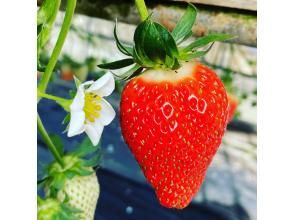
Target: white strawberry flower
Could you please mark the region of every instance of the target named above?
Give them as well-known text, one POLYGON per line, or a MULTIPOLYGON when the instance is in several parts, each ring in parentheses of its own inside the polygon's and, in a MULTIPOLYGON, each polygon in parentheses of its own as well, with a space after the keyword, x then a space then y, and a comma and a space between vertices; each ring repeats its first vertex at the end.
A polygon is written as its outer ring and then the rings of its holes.
POLYGON ((104 127, 109 124, 113 120, 115 116, 115 112, 111 105, 106 101, 103 97, 109 96, 113 91, 115 87, 115 82, 113 77, 111 73, 106 73, 106 74, 94 82, 95 81, 88 81, 83 83, 78 86, 77 92, 70 107, 70 120, 68 130, 68 137, 71 137, 80 134, 84 132, 88 135, 93 145, 97 145, 101 137, 104 127))

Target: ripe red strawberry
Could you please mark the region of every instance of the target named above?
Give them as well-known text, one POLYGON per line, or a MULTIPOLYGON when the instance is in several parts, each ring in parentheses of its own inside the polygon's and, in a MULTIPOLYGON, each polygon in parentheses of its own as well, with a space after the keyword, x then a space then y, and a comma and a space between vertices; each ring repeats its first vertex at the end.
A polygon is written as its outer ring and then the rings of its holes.
POLYGON ((134 34, 134 45, 130 47, 123 44, 118 39, 115 26, 114 35, 118 49, 129 58, 97 65, 101 68, 114 70, 133 65, 128 71, 115 75, 122 80, 129 80, 122 93, 120 115, 122 134, 142 169, 147 179, 155 189, 158 198, 161 204, 166 207, 183 208, 187 206, 192 199, 193 195, 198 192, 205 177, 206 171, 221 142, 227 124, 228 110, 228 103, 226 91, 221 81, 211 69, 193 60, 206 54, 210 49, 214 41, 224 41, 233 38, 228 34, 213 33, 199 38, 183 47, 183 43, 192 35, 192 28, 197 15, 197 10, 194 5, 188 4, 186 12, 177 23, 171 33, 159 23, 152 21, 151 15, 142 21, 137 27, 134 34))
POLYGON ((238 98, 232 94, 228 93, 228 123, 232 121, 234 117, 235 113, 239 103, 238 98))
POLYGON ((161 204, 166 207, 182 209, 190 203, 194 194, 198 192, 203 181, 208 167, 219 146, 226 127, 228 111, 227 107, 228 103, 226 91, 221 81, 211 69, 197 62, 188 62, 176 71, 170 70, 147 70, 127 83, 122 94, 120 109, 120 119, 123 136, 143 171, 147 179, 154 188, 161 204))

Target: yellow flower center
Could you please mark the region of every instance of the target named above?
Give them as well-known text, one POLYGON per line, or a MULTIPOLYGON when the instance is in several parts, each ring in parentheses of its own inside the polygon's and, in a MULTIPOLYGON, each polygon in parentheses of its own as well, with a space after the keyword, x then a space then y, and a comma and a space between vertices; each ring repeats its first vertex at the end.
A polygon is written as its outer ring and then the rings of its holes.
POLYGON ((87 93, 85 93, 85 98, 84 109, 83 109, 85 113, 86 121, 87 122, 94 122, 95 120, 96 119, 100 117, 100 112, 102 107, 101 106, 100 101, 102 98, 96 94, 89 92, 87 93))

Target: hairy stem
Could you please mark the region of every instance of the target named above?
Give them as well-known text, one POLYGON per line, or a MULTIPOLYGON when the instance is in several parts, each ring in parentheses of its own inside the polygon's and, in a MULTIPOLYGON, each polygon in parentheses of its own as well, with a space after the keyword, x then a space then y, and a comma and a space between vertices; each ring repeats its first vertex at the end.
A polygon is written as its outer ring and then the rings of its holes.
POLYGON ((39 115, 38 113, 37 120, 37 127, 40 134, 44 141, 48 147, 50 151, 53 155, 56 161, 62 166, 64 166, 64 164, 60 154, 59 153, 56 147, 49 136, 43 124, 39 115))
POLYGON ((148 11, 146 6, 144 0, 135 0, 135 3, 138 11, 140 15, 142 21, 146 20, 148 16, 148 11))
POLYGON ((67 5, 65 15, 61 29, 55 46, 54 48, 48 64, 46 68, 43 76, 40 82, 38 87, 41 92, 45 92, 49 81, 51 77, 52 73, 57 61, 64 43, 68 32, 69 31, 72 19, 76 5, 76 0, 67 0, 67 5))

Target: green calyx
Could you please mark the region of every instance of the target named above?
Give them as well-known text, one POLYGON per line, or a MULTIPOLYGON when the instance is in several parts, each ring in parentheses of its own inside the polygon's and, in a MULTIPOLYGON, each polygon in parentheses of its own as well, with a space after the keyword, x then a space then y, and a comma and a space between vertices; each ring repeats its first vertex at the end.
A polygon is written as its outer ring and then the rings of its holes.
POLYGON ((40 220, 77 220, 79 219, 77 214, 81 212, 80 211, 66 204, 61 202, 56 199, 50 198, 43 199, 39 197, 38 196, 37 205, 38 205, 37 212, 37 219, 40 220))
POLYGON ((151 15, 137 26, 134 35, 134 45, 130 47, 122 44, 119 40, 116 32, 117 24, 115 26, 114 31, 114 35, 118 49, 129 58, 108 63, 98 65, 100 68, 113 70, 122 68, 133 65, 128 71, 118 76, 121 79, 126 80, 141 73, 144 68, 163 69, 170 69, 174 70, 179 68, 182 62, 198 58, 205 55, 211 48, 215 41, 225 41, 231 39, 232 35, 217 33, 212 33, 206 36, 197 39, 193 42, 185 46, 181 46, 186 40, 192 36, 192 28, 195 22, 197 15, 197 10, 195 6, 189 3, 185 13, 179 20, 172 32, 169 32, 165 27, 151 19, 151 15), (210 45, 207 49, 202 49, 208 45, 210 45))
MULTIPOLYGON (((90 175, 94 172, 93 168, 99 165, 101 155, 99 151, 100 147, 99 146, 93 147, 87 137, 74 151, 68 154, 64 154, 62 147, 58 146, 58 150, 62 158, 63 166, 61 166, 58 162, 54 161, 44 167, 44 178, 38 182, 38 187, 44 187, 50 193, 50 197, 56 198, 58 191, 62 190, 65 184, 66 180, 74 178, 76 176, 86 176, 90 175)), ((54 143, 57 143, 56 139, 54 143)))

